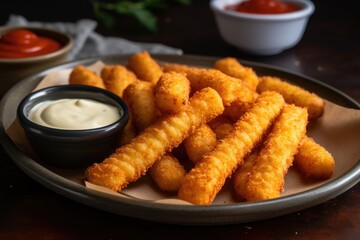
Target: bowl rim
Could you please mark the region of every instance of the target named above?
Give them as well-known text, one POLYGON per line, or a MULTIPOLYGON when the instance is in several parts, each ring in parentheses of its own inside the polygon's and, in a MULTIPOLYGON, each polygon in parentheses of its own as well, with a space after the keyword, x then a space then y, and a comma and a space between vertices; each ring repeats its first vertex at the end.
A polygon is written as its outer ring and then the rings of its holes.
POLYGON ((211 0, 210 6, 214 13, 220 15, 218 16, 223 16, 235 19, 244 19, 262 21, 277 21, 292 20, 307 17, 311 15, 315 10, 315 5, 311 1, 307 0, 281 0, 284 2, 289 2, 297 4, 301 6, 301 9, 293 12, 288 13, 272 14, 262 14, 244 13, 235 11, 225 10, 223 6, 230 4, 234 4, 242 2, 247 0, 211 0))
POLYGON ((11 30, 20 29, 24 29, 36 32, 43 32, 50 33, 55 35, 60 36, 66 39, 65 43, 59 50, 46 54, 38 56, 21 58, 0 58, 0 63, 17 64, 30 63, 34 63, 48 60, 53 58, 59 56, 63 55, 70 51, 74 44, 74 41, 72 37, 68 34, 67 33, 50 28, 43 27, 21 26, 2 26, 4 27, 0 27, 0 34, 4 33, 2 32, 7 32, 11 30))
MULTIPOLYGON (((19 104, 16 112, 19 123, 22 128, 27 131, 36 132, 45 132, 55 137, 62 138, 75 137, 92 136, 90 135, 99 136, 102 134, 106 134, 115 129, 119 127, 124 128, 128 121, 130 113, 127 105, 124 100, 115 94, 109 91, 96 87, 85 85, 71 84, 73 85, 62 85, 46 87, 30 93, 23 98, 19 104), (72 92, 70 91, 87 92, 94 94, 99 93, 107 98, 111 99, 117 103, 122 109, 122 113, 119 119, 111 123, 101 127, 96 128, 82 129, 63 129, 53 128, 41 125, 34 122, 29 119, 24 111, 24 109, 27 105, 29 101, 40 98, 45 97, 43 101, 47 101, 46 100, 46 96, 49 96, 49 93, 64 92, 72 92)), ((88 97, 88 99, 94 99, 96 98, 88 97)), ((55 99, 62 99, 60 97, 55 99)), ((65 96, 64 98, 70 98, 65 96)))

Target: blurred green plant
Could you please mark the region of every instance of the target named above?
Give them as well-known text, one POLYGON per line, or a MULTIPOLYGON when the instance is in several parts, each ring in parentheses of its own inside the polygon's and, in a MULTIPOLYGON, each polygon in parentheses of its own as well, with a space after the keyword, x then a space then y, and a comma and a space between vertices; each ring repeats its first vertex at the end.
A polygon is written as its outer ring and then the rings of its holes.
POLYGON ((190 5, 191 0, 139 0, 135 1, 119 0, 91 0, 92 5, 95 17, 106 27, 111 28, 115 25, 116 21, 116 15, 122 15, 129 16, 134 18, 146 29, 151 32, 157 32, 157 19, 154 12, 158 10, 165 10, 171 3, 175 3, 185 5, 190 5))

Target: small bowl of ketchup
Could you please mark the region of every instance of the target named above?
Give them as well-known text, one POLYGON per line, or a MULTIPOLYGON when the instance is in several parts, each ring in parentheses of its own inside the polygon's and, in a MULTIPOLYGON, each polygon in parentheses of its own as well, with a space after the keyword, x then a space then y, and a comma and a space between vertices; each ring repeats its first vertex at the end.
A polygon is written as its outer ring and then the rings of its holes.
POLYGON ((0 30, 0 71, 1 75, 0 84, 0 96, 1 96, 14 85, 22 79, 46 68, 52 66, 59 64, 67 60, 68 53, 72 47, 73 43, 71 37, 64 33, 50 29, 23 27, 2 27, 0 30))
POLYGON ((214 13, 218 28, 221 35, 226 42, 236 47, 240 50, 255 55, 272 55, 277 54, 298 44, 302 38, 306 28, 307 23, 315 8, 312 2, 308 0, 212 0, 210 4, 211 8, 214 13))

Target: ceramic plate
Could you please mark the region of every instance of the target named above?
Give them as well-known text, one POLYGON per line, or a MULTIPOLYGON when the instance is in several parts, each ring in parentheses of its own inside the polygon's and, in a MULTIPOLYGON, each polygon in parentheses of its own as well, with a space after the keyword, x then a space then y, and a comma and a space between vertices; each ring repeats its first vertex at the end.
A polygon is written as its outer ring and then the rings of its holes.
MULTIPOLYGON (((225 200, 229 194, 224 189, 211 206, 200 206, 164 203, 138 199, 133 197, 128 198, 94 190, 87 187, 83 184, 83 170, 70 170, 64 171, 46 166, 34 160, 19 149, 11 140, 5 132, 15 119, 16 109, 19 103, 38 83, 45 75, 51 71, 71 68, 79 64, 88 65, 100 60, 107 64, 126 64, 129 55, 122 55, 76 61, 55 67, 25 79, 12 88, 3 98, 0 105, 1 141, 6 151, 12 159, 24 172, 44 186, 64 196, 86 205, 90 206, 117 214, 161 222, 178 224, 197 225, 228 224, 261 220, 283 215, 314 206, 337 196, 355 185, 360 180, 360 168, 359 157, 345 160, 341 164, 337 164, 334 176, 326 181, 306 184, 294 179, 299 177, 293 169, 286 177, 285 191, 280 198, 265 201, 253 202, 236 202, 229 200, 225 200)), ((244 65, 252 67, 259 75, 274 75, 285 79, 316 93, 325 99, 348 108, 360 109, 360 105, 355 101, 337 90, 314 79, 272 66, 246 61, 241 61, 244 65)), ((158 61, 184 64, 196 66, 210 67, 217 58, 196 56, 152 55, 158 61)), ((330 145, 334 143, 330 148, 336 148, 336 143, 325 134, 323 139, 315 139, 330 145)), ((131 188, 135 189, 140 186, 135 184, 126 192, 131 194, 131 188)))

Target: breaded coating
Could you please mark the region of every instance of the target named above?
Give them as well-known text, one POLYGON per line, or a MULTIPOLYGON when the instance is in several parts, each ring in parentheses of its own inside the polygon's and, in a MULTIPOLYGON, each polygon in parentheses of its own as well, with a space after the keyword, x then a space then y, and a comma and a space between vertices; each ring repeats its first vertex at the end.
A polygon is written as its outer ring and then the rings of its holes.
POLYGON ((137 78, 135 74, 127 69, 127 68, 121 65, 106 65, 101 71, 101 78, 103 79, 106 89, 112 92, 121 97, 123 96, 123 92, 127 87, 129 85, 137 80, 137 78))
POLYGON ((102 78, 92 71, 86 68, 82 65, 77 65, 71 72, 69 78, 69 84, 74 84, 87 85, 97 87, 104 89, 105 89, 105 86, 103 81, 102 78))
POLYGON ((223 186, 227 178, 230 177, 237 167, 243 163, 243 158, 249 154, 252 150, 261 140, 263 136, 272 123, 279 114, 284 105, 284 100, 282 96, 275 92, 265 92, 259 96, 254 105, 234 124, 234 130, 223 139, 219 141, 213 150, 202 158, 195 167, 190 170, 185 177, 178 193, 178 197, 183 200, 200 205, 209 205, 223 186))
POLYGON ((102 162, 94 164, 87 169, 85 175, 87 180, 91 183, 106 187, 115 191, 119 191, 131 182, 135 181, 145 174, 148 169, 159 159, 166 153, 170 152, 197 129, 201 125, 211 120, 222 113, 224 108, 221 98, 217 92, 210 88, 206 88, 196 93, 190 100, 188 107, 183 111, 175 115, 169 115, 153 124, 143 131, 128 144, 119 148, 110 156, 102 162))
POLYGON ((335 165, 335 161, 331 154, 323 147, 317 143, 312 138, 305 136, 302 141, 302 142, 294 159, 294 164, 301 172, 305 177, 315 179, 326 179, 330 178, 333 174, 335 165))
POLYGON ((217 60, 214 64, 214 68, 219 70, 224 73, 230 76, 241 80, 245 82, 247 87, 255 92, 259 81, 258 77, 256 73, 252 68, 243 66, 236 58, 230 57, 226 57, 228 58, 224 58, 217 60))
POLYGON ((206 124, 204 124, 200 127, 184 141, 184 144, 185 150, 190 161, 195 164, 203 157, 203 155, 211 151, 215 146, 217 142, 216 134, 212 131, 212 129, 206 124))
POLYGON ((137 133, 137 131, 132 121, 131 115, 127 124, 124 128, 120 137, 119 146, 122 146, 127 144, 131 142, 132 139, 136 137, 137 133))
POLYGON ((133 123, 138 133, 144 129, 156 120, 156 108, 154 100, 154 87, 151 83, 143 81, 138 80, 128 86, 125 90, 123 95, 124 99, 128 105, 133 123))
POLYGON ((260 81, 258 85, 257 91, 260 93, 266 91, 276 91, 282 94, 286 102, 290 104, 294 104, 298 106, 307 108, 309 116, 309 120, 318 118, 323 115, 324 110, 325 106, 325 101, 321 98, 315 94, 308 91, 298 86, 291 84, 280 79, 280 78, 268 76, 260 77, 260 81))
POLYGON ((153 165, 150 169, 150 174, 152 178, 161 191, 172 193, 177 193, 178 189, 179 189, 184 177, 185 177, 186 172, 184 168, 180 163, 178 159, 171 155, 166 154, 153 164, 153 165))
POLYGON ((179 64, 171 64, 167 63, 169 64, 164 64, 164 71, 174 71, 186 74, 186 76, 189 80, 192 91, 196 91, 201 89, 205 87, 210 87, 214 89, 219 93, 223 100, 225 106, 229 106, 235 101, 239 101, 245 103, 251 103, 255 101, 257 94, 253 91, 248 88, 245 83, 227 75, 218 70, 214 69, 210 69, 190 67, 179 64))
POLYGON ((305 136, 307 123, 308 123, 308 114, 305 108, 298 107, 294 105, 286 105, 281 114, 275 123, 264 144, 249 174, 245 189, 244 196, 247 201, 257 201, 270 199, 279 197, 283 190, 284 182, 284 178, 289 168, 292 164, 295 155, 303 137, 305 136))
MULTIPOLYGON (((224 117, 224 113, 222 115, 209 122, 208 124, 213 131, 216 135, 216 139, 218 140, 222 139, 231 132, 234 130, 233 122, 228 119, 229 118, 224 117)), ((225 108, 224 112, 225 112, 226 108, 225 108)))
MULTIPOLYGON (((232 121, 235 122, 252 106, 253 102, 246 102, 238 101, 234 101, 230 106, 226 106, 224 111, 223 116, 227 117, 228 118, 232 121)), ((259 95, 255 94, 256 97, 259 95)))
POLYGON ((163 74, 155 86, 154 92, 155 104, 160 112, 167 114, 175 114, 183 110, 183 109, 188 103, 189 98, 190 94, 190 84, 187 78, 182 74, 175 72, 169 72, 163 74))
POLYGON ((147 51, 143 51, 133 55, 128 59, 128 63, 127 66, 130 70, 134 72, 137 77, 141 80, 149 82, 155 85, 159 79, 163 72, 161 68, 155 60, 151 57, 147 51))
POLYGON ((242 201, 246 199, 244 194, 246 190, 246 186, 248 178, 249 175, 251 170, 255 163, 255 161, 258 155, 258 151, 253 151, 252 153, 247 156, 244 160, 244 164, 241 166, 239 166, 232 176, 233 180, 233 184, 235 197, 238 201, 242 201))

